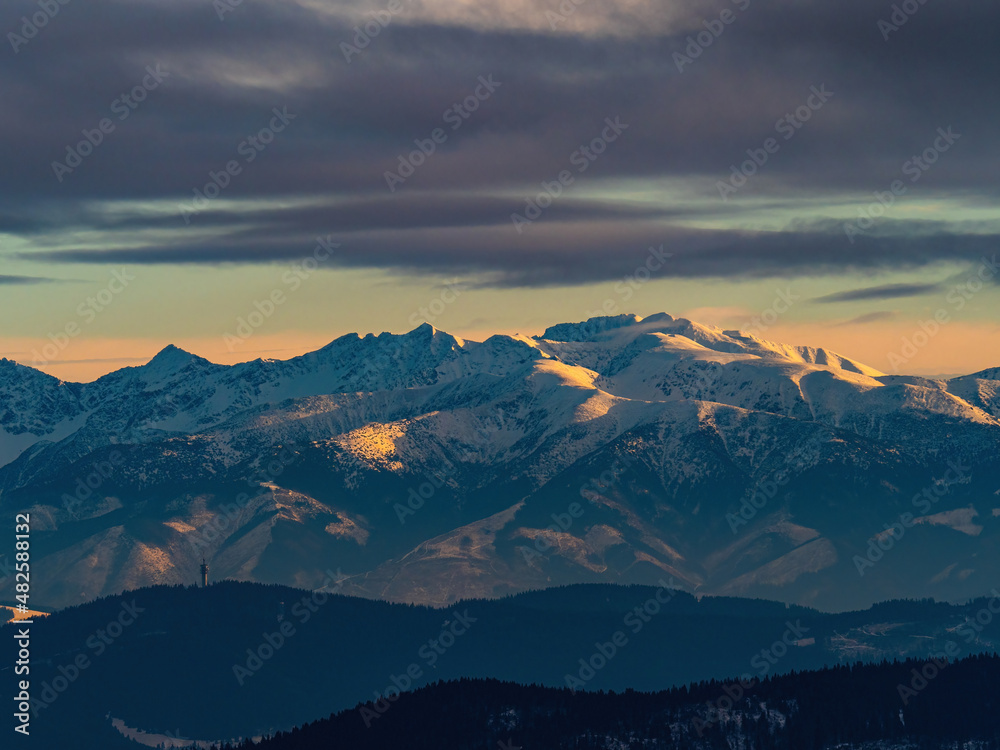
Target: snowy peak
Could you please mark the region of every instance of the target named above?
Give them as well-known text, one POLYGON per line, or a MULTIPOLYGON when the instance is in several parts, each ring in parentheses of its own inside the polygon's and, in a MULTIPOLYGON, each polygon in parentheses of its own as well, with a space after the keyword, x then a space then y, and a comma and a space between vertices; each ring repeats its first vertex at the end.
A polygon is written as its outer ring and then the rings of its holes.
POLYGON ((0 359, 0 467, 18 458, 21 453, 39 440, 57 440, 75 427, 83 410, 78 393, 80 386, 63 382, 52 376, 8 359, 0 359))
POLYGON ((26 365, 21 364, 11 359, 0 358, 0 388, 12 388, 18 385, 26 385, 30 383, 52 385, 59 385, 62 381, 55 377, 26 365))
POLYGON ((207 360, 188 352, 170 343, 141 368, 146 372, 167 375, 175 374, 192 364, 212 364, 207 360))
POLYGON ((229 369, 227 366, 217 364, 172 345, 168 345, 144 365, 123 368, 103 376, 92 383, 79 385, 87 404, 95 395, 102 398, 114 395, 116 390, 121 388, 147 390, 154 390, 175 379, 190 368, 219 371, 229 369))
POLYGON ((579 323, 564 323, 555 325, 546 329, 541 336, 534 337, 538 340, 569 342, 595 341, 603 337, 602 334, 635 325, 643 319, 633 314, 622 314, 624 315, 594 317, 579 323))
POLYGON ((430 346, 432 351, 441 352, 457 351, 463 348, 465 344, 463 340, 436 328, 428 323, 424 323, 403 336, 405 338, 416 343, 430 346))
POLYGON ((950 379, 953 381, 957 380, 970 379, 992 381, 1000 381, 1000 367, 993 367, 968 375, 950 379))
MULTIPOLYGON (((244 414, 270 409, 286 401, 352 394, 382 394, 386 402, 416 404, 433 393, 468 394, 484 389, 478 400, 527 389, 569 388, 568 404, 588 390, 595 401, 587 408, 602 409, 614 399, 640 403, 706 402, 842 425, 869 409, 881 414, 916 408, 975 423, 1000 419, 1000 383, 995 369, 948 381, 922 381, 888 378, 873 368, 822 348, 787 345, 661 313, 642 318, 635 315, 595 317, 583 322, 555 324, 536 337, 494 335, 482 342, 462 340, 425 322, 405 334, 345 334, 317 351, 287 360, 257 360, 230 366, 215 364, 170 344, 143 366, 124 368, 87 384, 65 383, 31 368, 0 359, 0 427, 10 435, 26 435, 0 454, 0 467, 43 436, 62 435, 60 424, 75 431, 85 422, 82 441, 93 448, 107 434, 125 435, 135 441, 155 440, 166 434, 199 433, 244 414), (917 390, 903 399, 902 383, 911 383, 917 390)), ((553 402, 553 414, 563 408, 553 402)))
POLYGON ((633 315, 625 315, 591 318, 584 322, 562 324, 550 327, 541 336, 534 338, 543 349, 551 353, 568 350, 559 344, 594 344, 584 349, 573 347, 575 353, 586 350, 593 351, 597 348, 650 348, 661 346, 680 351, 685 349, 695 352, 700 349, 725 354, 749 356, 767 359, 778 359, 797 364, 809 364, 848 372, 869 377, 880 377, 883 373, 876 369, 822 348, 790 345, 761 339, 740 330, 723 330, 714 326, 700 324, 685 318, 674 318, 664 312, 643 318, 633 315))
POLYGON ((398 353, 404 350, 446 352, 461 349, 466 342, 443 331, 438 330, 428 323, 424 323, 406 334, 395 334, 384 332, 379 334, 369 333, 362 337, 357 333, 350 333, 339 337, 313 354, 330 354, 338 356, 351 352, 362 352, 366 355, 384 353, 399 359, 398 353))

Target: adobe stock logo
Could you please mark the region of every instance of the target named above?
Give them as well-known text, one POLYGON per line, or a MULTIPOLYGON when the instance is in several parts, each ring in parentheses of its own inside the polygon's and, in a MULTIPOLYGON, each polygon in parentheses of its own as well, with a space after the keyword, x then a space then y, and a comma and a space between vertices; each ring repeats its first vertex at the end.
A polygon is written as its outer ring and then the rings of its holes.
MULTIPOLYGON (((386 170, 383 175, 389 191, 395 193, 397 185, 401 185, 437 151, 439 147, 447 142, 449 135, 443 128, 433 128, 427 139, 414 139, 413 143, 417 148, 404 155, 400 154, 397 158, 398 165, 396 172, 386 170)), ((459 102, 455 102, 441 114, 443 122, 450 125, 452 133, 459 129, 483 103, 487 101, 503 83, 493 79, 493 73, 485 76, 481 75, 477 77, 477 85, 471 93, 459 102)))
MULTIPOLYGON (((559 172, 556 178, 550 182, 544 181, 540 184, 543 191, 532 197, 524 197, 525 207, 523 213, 514 212, 510 215, 511 221, 518 234, 522 234, 525 229, 541 216, 544 210, 563 194, 564 190, 576 181, 576 175, 565 169, 559 172)), ((620 116, 605 118, 603 130, 587 144, 581 144, 569 157, 570 165, 575 166, 578 174, 583 174, 607 150, 608 146, 619 138, 631 125, 621 122, 620 116)))
MULTIPOLYGON (((673 52, 673 59, 679 73, 683 73, 685 68, 693 64, 702 54, 709 47, 723 34, 726 28, 736 20, 737 16, 731 9, 726 8, 721 11, 717 19, 703 21, 702 24, 705 28, 696 34, 687 37, 687 45, 684 50, 684 54, 677 52, 673 52)), ((737 6, 740 11, 746 11, 750 6, 751 0, 730 0, 737 6)))
MULTIPOLYGON (((68 144, 65 148, 66 155, 63 161, 52 161, 51 166, 57 181, 62 183, 67 175, 71 174, 106 141, 108 136, 115 132, 117 125, 110 117, 104 117, 98 121, 93 129, 85 128, 81 131, 83 139, 74 144, 68 144)), ((140 82, 127 91, 121 93, 109 106, 110 113, 116 115, 119 122, 124 121, 146 100, 150 93, 158 88, 170 74, 159 62, 154 66, 146 66, 145 70, 146 74, 140 82)))
MULTIPOLYGON (((768 137, 756 148, 749 148, 745 152, 749 158, 738 165, 732 164, 730 168, 731 175, 726 181, 718 180, 715 185, 722 200, 726 201, 741 188, 766 165, 770 158, 779 152, 781 145, 776 137, 768 137)), ((812 118, 813 114, 819 110, 834 96, 834 92, 828 90, 825 83, 810 88, 810 94, 802 104, 776 121, 774 128, 776 134, 782 136, 783 141, 788 141, 812 118)))
POLYGON ((75 308, 76 315, 82 319, 82 324, 74 320, 67 321, 61 330, 48 334, 49 342, 43 345, 40 350, 36 348, 32 352, 32 366, 38 367, 56 359, 70 344, 71 340, 82 334, 86 326, 94 322, 99 314, 110 307, 118 295, 122 293, 136 277, 129 273, 124 267, 120 270, 112 270, 110 279, 96 294, 89 296, 75 308))
POLYGON ((288 302, 290 295, 296 291, 320 268, 321 264, 329 259, 341 243, 332 242, 332 234, 325 237, 317 236, 317 243, 311 255, 292 265, 281 274, 280 280, 284 286, 277 286, 262 298, 255 299, 252 304, 253 309, 244 315, 237 317, 233 334, 227 331, 222 335, 228 351, 232 352, 239 346, 248 340, 278 312, 288 302))
POLYGON ((7 36, 15 54, 19 53, 20 49, 39 34, 40 29, 44 28, 61 11, 61 7, 69 4, 72 0, 38 0, 37 4, 40 10, 35 12, 30 16, 23 16, 20 34, 9 32, 7 36))
POLYGON ((881 32, 884 41, 888 41, 890 35, 897 31, 911 19, 928 0, 904 0, 904 2, 891 5, 892 11, 888 20, 880 19, 877 23, 878 30, 881 32))
POLYGON ((211 201, 218 199, 224 190, 230 186, 234 178, 242 174, 245 166, 251 164, 275 139, 277 134, 283 132, 298 115, 289 112, 287 104, 279 109, 273 106, 269 123, 254 134, 247 136, 236 148, 237 155, 243 157, 242 163, 236 159, 228 160, 219 171, 209 170, 207 182, 201 187, 192 188, 192 201, 179 204, 180 212, 185 224, 190 224, 195 214, 208 206, 211 201))
POLYGON ((347 42, 341 41, 339 47, 348 64, 352 63, 352 57, 360 55, 383 30, 389 26, 394 16, 402 11, 404 7, 401 0, 389 0, 385 9, 368 13, 369 18, 364 24, 354 27, 353 45, 347 42))

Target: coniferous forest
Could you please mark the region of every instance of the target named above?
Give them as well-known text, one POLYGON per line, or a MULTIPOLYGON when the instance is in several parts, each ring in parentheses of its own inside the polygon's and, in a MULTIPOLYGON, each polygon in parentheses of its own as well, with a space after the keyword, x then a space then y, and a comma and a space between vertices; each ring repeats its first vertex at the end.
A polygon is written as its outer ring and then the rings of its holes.
POLYGON ((1000 657, 994 654, 970 657, 956 662, 909 660, 845 666, 768 678, 738 697, 738 682, 707 681, 659 693, 615 692, 586 693, 488 680, 461 680, 438 683, 388 701, 370 702, 256 744, 226 745, 222 750, 315 750, 319 748, 392 748, 469 750, 649 748, 743 750, 807 750, 823 748, 1000 748, 1000 657))

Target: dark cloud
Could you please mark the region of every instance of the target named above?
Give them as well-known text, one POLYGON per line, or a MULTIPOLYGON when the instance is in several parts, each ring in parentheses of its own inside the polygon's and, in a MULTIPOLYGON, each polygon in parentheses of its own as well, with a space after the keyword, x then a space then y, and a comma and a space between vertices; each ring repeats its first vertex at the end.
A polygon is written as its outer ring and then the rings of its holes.
POLYGON ((845 291, 831 294, 816 298, 811 301, 822 303, 834 303, 901 298, 917 296, 942 291, 943 285, 939 283, 898 283, 845 291))
MULTIPOLYGON (((681 73, 675 55, 688 53, 689 37, 733 2, 701 0, 684 4, 684 26, 666 34, 651 2, 641 24, 616 24, 614 33, 580 35, 411 21, 402 13, 349 65, 338 46, 353 37, 353 23, 291 3, 244 3, 220 22, 211 3, 143 3, 99 1, 68 5, 0 69, 0 138, 17 146, 0 152, 0 231, 33 238, 67 229, 115 233, 117 250, 69 249, 24 256, 62 262, 199 263, 271 263, 306 255, 316 233, 344 235, 340 265, 488 274, 492 284, 530 286, 591 281, 633 271, 650 245, 668 244, 676 257, 665 275, 735 277, 914 267, 952 260, 972 260, 996 247, 994 232, 959 234, 954 227, 886 230, 848 245, 840 228, 809 227, 780 232, 696 231, 671 225, 685 219, 720 216, 742 220, 755 198, 777 203, 842 199, 846 191, 866 196, 905 179, 908 194, 995 205, 1000 98, 993 95, 1000 72, 1000 5, 971 0, 927 4, 886 41, 876 25, 892 6, 863 0, 753 3, 681 73), (601 133, 606 117, 617 117, 629 127, 522 236, 513 232, 508 216, 570 165, 571 154, 601 133), (243 167, 222 191, 225 199, 264 201, 249 212, 211 203, 185 226, 176 215, 101 212, 101 200, 187 201, 232 159, 243 167), (713 185, 775 133, 777 121, 796 111, 820 85, 834 96, 789 138, 731 202, 720 201, 713 185), (620 179, 671 178, 691 187, 682 204, 629 203, 620 179), (393 194, 384 176, 438 127, 449 137, 393 194), (107 116, 115 129, 60 183, 51 166, 107 116), (952 126, 961 137, 915 184, 904 171, 906 162, 933 144, 939 128, 952 126), (250 164, 239 151, 241 143, 267 125, 276 106, 296 117, 250 164), (475 90, 480 75, 502 84, 454 131, 443 113, 475 90), (125 120, 118 119, 114 103, 160 64, 169 74, 125 120), (124 233, 157 230, 155 245, 122 242, 124 233), (309 208, 284 207, 300 197, 314 200, 309 208)), ((0 29, 15 30, 39 7, 33 0, 13 0, 0 10, 0 29)), ((582 13, 619 13, 614 4, 598 3, 582 13)))
POLYGON ((0 275, 0 285, 27 285, 59 282, 60 280, 51 278, 13 275, 0 275))
MULTIPOLYGON (((377 267, 422 273, 480 274, 478 285, 497 287, 538 287, 587 283, 634 274, 651 258, 652 277, 746 279, 855 271, 866 272, 914 269, 938 263, 953 262, 973 263, 991 255, 1000 243, 1000 235, 916 233, 860 238, 850 244, 839 226, 771 232, 684 229, 654 221, 603 221, 537 222, 518 234, 507 217, 499 217, 492 225, 349 232, 329 235, 329 240, 341 244, 324 263, 328 268, 377 267), (672 256, 661 262, 659 257, 668 253, 672 256)), ((78 263, 160 264, 292 263, 311 257, 318 238, 311 233, 273 232, 263 229, 257 237, 242 231, 206 240, 165 245, 124 247, 111 250, 69 249, 44 253, 48 260, 78 263)), ((905 296, 900 285, 844 293, 852 299, 875 299, 905 296)), ((906 294, 920 293, 916 285, 906 285, 906 294)))
MULTIPOLYGON (((209 202, 204 209, 192 211, 189 215, 191 229, 229 227, 238 230, 252 223, 253 228, 241 230, 247 235, 259 240, 286 237, 294 231, 319 233, 485 226, 510 221, 510 213, 523 209, 512 199, 489 196, 467 196, 460 193, 426 194, 415 192, 396 196, 374 196, 335 198, 330 200, 330 205, 248 210, 216 208, 209 202)), ((546 220, 570 222, 589 221, 634 221, 717 214, 721 212, 721 205, 696 209, 640 206, 588 200, 570 200, 555 201, 545 212, 546 220)), ((96 214, 78 217, 62 227, 83 226, 108 230, 148 228, 179 230, 185 226, 183 207, 191 204, 178 201, 176 213, 156 217, 129 215, 111 216, 96 214)))
MULTIPOLYGON (((50 195, 57 185, 49 164, 110 110, 112 100, 141 81, 147 65, 160 61, 171 74, 59 189, 63 195, 185 195, 233 156, 241 140, 264 125, 273 106, 287 105, 299 118, 231 187, 233 196, 383 188, 383 172, 442 122, 443 110, 473 92, 478 74, 493 74, 502 85, 412 180, 417 187, 519 184, 550 178, 577 146, 595 137, 605 116, 621 115, 632 130, 599 164, 601 175, 727 174, 729 166, 774 132, 775 121, 806 101, 811 86, 825 83, 836 95, 773 159, 768 170, 801 184, 883 188, 911 155, 925 149, 939 126, 954 125, 966 140, 926 178, 941 184, 994 183, 982 157, 997 155, 990 119, 999 104, 987 94, 997 77, 999 53, 990 33, 1000 19, 997 6, 961 0, 940 7, 928 6, 886 43, 875 24, 889 9, 858 1, 754 4, 681 74, 673 54, 685 51, 687 32, 675 37, 581 38, 504 30, 492 32, 443 26, 392 24, 348 66, 337 45, 353 35, 347 22, 338 23, 289 4, 247 4, 220 24, 208 4, 110 3, 105 0, 67 10, 18 53, 0 77, 6 100, 19 103, 4 119, 4 134, 22 145, 3 156, 26 190, 50 195)), ((12 28, 36 4, 19 1, 6 5, 3 28, 12 28)), ((717 3, 692 3, 692 15, 717 16, 717 3)))

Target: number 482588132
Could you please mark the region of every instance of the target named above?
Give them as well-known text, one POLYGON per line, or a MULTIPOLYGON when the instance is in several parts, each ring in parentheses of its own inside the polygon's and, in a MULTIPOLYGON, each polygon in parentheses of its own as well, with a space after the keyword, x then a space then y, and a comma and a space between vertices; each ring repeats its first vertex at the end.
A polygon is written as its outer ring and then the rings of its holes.
POLYGON ((26 607, 29 598, 30 566, 29 540, 30 532, 30 514, 18 514, 15 519, 16 523, 15 532, 16 568, 16 599, 22 607, 26 607))

